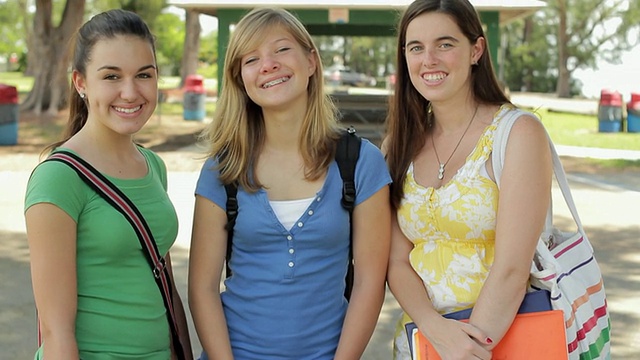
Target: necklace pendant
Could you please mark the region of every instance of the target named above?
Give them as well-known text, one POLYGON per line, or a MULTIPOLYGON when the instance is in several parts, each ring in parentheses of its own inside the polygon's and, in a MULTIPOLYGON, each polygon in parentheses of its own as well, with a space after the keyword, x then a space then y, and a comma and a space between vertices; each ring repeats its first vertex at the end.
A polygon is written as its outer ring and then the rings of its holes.
POLYGON ((438 175, 438 179, 441 180, 444 178, 444 174, 445 168, 444 170, 445 164, 441 163, 439 165, 438 175))

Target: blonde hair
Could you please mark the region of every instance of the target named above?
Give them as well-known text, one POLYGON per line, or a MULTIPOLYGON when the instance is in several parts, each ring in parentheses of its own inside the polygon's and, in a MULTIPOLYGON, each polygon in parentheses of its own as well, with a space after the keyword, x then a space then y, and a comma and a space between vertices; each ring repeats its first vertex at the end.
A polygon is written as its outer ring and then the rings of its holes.
POLYGON ((231 36, 226 53, 221 90, 212 122, 203 131, 200 138, 208 145, 208 156, 218 159, 221 183, 228 184, 236 182, 248 191, 257 191, 261 186, 260 181, 253 176, 257 160, 264 144, 265 128, 261 108, 250 99, 245 89, 241 76, 241 57, 259 46, 267 29, 281 27, 290 33, 303 49, 315 57, 317 65, 314 73, 309 79, 307 109, 302 125, 300 142, 301 154, 305 164, 305 178, 315 181, 323 174, 333 159, 335 141, 339 135, 336 109, 328 95, 324 92, 323 70, 318 50, 309 33, 295 16, 283 9, 257 8, 248 13, 240 20, 231 36))

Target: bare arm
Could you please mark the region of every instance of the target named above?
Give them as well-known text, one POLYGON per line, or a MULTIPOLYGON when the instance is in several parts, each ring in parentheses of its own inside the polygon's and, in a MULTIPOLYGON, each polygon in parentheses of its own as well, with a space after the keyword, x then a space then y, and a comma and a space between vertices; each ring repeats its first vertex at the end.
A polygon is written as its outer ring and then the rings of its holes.
POLYGON ((225 211, 209 200, 200 196, 196 197, 190 254, 188 287, 190 307, 199 340, 210 359, 233 359, 227 327, 220 296, 220 284, 225 257, 227 233, 224 227, 227 221, 225 211))
POLYGON ((75 336, 75 323, 77 307, 76 246, 76 222, 66 213, 51 203, 40 203, 32 206, 26 211, 25 216, 30 255, 32 282, 35 301, 39 316, 44 344, 43 355, 48 360, 74 360, 79 358, 78 348, 75 336))
POLYGON ((336 354, 335 359, 359 359, 364 351, 375 328, 384 299, 385 289, 385 274, 388 264, 390 220, 389 197, 389 188, 386 186, 354 209, 353 218, 354 283, 353 289, 336 354))
POLYGON ((487 279, 482 289, 469 322, 485 331, 495 342, 487 348, 493 348, 502 338, 510 326, 525 294, 535 247, 543 227, 550 200, 552 172, 551 157, 547 137, 543 127, 536 119, 526 116, 520 118, 514 125, 507 146, 502 175, 496 228, 495 259, 487 279))
MULTIPOLYGON (((165 257, 170 277, 171 275, 172 296, 172 300, 180 339, 184 352, 186 360, 193 360, 193 352, 191 346, 189 330, 183 304, 179 293, 175 285, 174 274, 173 274, 171 258, 169 252, 165 257)), ((175 351, 173 355, 175 356, 175 351)))

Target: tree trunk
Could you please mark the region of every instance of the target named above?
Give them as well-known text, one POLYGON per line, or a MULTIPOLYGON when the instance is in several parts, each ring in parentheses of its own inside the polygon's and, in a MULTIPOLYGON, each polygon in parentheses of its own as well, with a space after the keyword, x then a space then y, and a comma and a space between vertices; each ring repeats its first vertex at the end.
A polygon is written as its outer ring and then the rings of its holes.
POLYGON ((559 17, 558 28, 558 78, 556 88, 556 95, 561 98, 570 98, 570 77, 571 73, 568 69, 568 51, 567 47, 568 45, 567 22, 567 8, 564 0, 560 0, 558 3, 558 13, 559 17))
POLYGON ((196 74, 198 65, 198 57, 200 42, 201 25, 199 19, 199 13, 191 10, 186 10, 186 22, 185 26, 186 28, 183 55, 181 67, 181 87, 184 86, 187 75, 196 74))
POLYGON ((351 49, 352 43, 349 38, 350 37, 344 36, 343 35, 344 44, 342 50, 342 65, 346 66, 350 65, 351 57, 352 50, 351 49))
POLYGON ((68 67, 69 63, 69 52, 67 47, 70 39, 81 23, 84 15, 85 0, 67 0, 60 24, 55 28, 52 23, 52 0, 37 0, 34 21, 33 35, 29 50, 29 56, 33 62, 31 63, 34 74, 34 86, 21 106, 22 110, 31 110, 38 114, 46 110, 47 114, 56 115, 59 110, 67 106, 69 87, 68 67))
MULTIPOLYGON (((533 83, 534 69, 530 67, 525 66, 523 70, 522 91, 532 91, 533 87, 533 83)), ((523 45, 529 43, 531 39, 534 25, 532 17, 527 17, 524 21, 523 36, 522 41, 523 45)), ((532 57, 536 55, 530 51, 528 55, 532 57)))

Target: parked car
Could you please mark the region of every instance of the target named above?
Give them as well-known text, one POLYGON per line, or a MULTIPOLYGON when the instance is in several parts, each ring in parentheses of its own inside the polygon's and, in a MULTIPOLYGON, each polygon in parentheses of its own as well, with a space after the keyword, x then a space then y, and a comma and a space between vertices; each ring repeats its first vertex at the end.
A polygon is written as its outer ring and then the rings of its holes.
POLYGON ((345 85, 345 86, 368 87, 372 87, 376 85, 376 79, 371 76, 351 70, 349 67, 339 66, 332 66, 324 70, 324 75, 325 81, 329 84, 336 86, 345 85))

